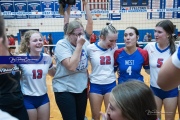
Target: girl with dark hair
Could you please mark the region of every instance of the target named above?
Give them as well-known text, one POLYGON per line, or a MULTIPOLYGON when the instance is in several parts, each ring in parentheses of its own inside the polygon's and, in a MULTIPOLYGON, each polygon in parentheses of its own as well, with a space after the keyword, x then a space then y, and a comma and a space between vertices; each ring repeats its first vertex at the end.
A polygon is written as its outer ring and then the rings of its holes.
MULTIPOLYGON (((160 69, 164 62, 175 52, 176 48, 172 34, 174 33, 174 27, 173 23, 169 20, 162 20, 156 24, 154 34, 156 42, 152 42, 147 44, 144 49, 148 51, 149 56, 150 74, 150 86, 154 94, 155 99, 157 106, 157 112, 161 113, 162 106, 164 103, 165 115, 165 119, 174 120, 175 115, 176 111, 177 104, 178 88, 175 88, 168 91, 165 91, 160 88, 157 83, 158 75, 160 69)), ((160 119, 161 118, 161 114, 158 114, 158 118, 160 119)))
MULTIPOLYGON (((51 32, 48 36, 48 39, 49 45, 53 45, 53 40, 51 32)), ((53 54, 54 56, 53 50, 53 46, 50 46, 49 49, 50 54, 51 58, 53 54)))
POLYGON ((134 79, 139 80, 144 82, 144 78, 141 74, 142 65, 145 69, 149 69, 149 62, 148 55, 147 51, 140 48, 137 42, 139 38, 139 33, 137 29, 138 28, 133 27, 129 27, 125 29, 124 33, 124 37, 125 47, 119 49, 115 51, 114 56, 115 62, 115 66, 117 70, 118 68, 118 75, 119 73, 118 82, 119 84, 124 82, 128 80, 129 79, 134 79))

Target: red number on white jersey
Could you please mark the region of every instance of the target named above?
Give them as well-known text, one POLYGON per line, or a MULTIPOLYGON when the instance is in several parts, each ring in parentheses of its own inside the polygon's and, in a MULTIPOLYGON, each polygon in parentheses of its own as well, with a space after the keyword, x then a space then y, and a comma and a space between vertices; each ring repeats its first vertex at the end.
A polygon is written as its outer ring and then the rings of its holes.
POLYGON ((33 75, 33 79, 41 79, 42 77, 43 71, 40 69, 36 70, 34 70, 32 71, 33 75))
POLYGON ((100 65, 107 65, 111 64, 111 57, 109 56, 100 56, 100 65))

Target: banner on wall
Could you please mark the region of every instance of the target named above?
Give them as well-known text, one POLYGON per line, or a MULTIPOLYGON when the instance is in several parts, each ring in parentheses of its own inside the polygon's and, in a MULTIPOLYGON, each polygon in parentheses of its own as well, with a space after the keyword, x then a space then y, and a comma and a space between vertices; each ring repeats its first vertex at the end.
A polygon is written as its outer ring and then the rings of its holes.
POLYGON ((27 2, 14 2, 14 8, 16 13, 15 18, 18 19, 27 19, 28 17, 27 13, 26 15, 27 11, 27 2))
POLYGON ((4 17, 4 19, 15 19, 14 8, 14 2, 2 2, 0 3, 1 7, 1 12, 3 13, 4 17))
POLYGON ((40 1, 31 1, 33 2, 28 2, 28 11, 30 15, 29 14, 29 19, 42 18, 42 15, 39 15, 39 13, 42 13, 41 5, 40 1))
POLYGON ((41 1, 42 11, 43 18, 53 18, 54 10, 54 1, 41 1))
MULTIPOLYGON (((164 0, 158 0, 160 1, 150 0, 147 4, 147 0, 89 0, 89 6, 94 20, 121 20, 121 14, 125 13, 136 12, 146 12, 147 14, 147 19, 163 19, 180 18, 180 1, 178 0, 170 0, 172 1, 164 0), (130 6, 130 3, 134 5, 130 6)), ((4 16, 5 19, 27 19, 48 18, 62 18, 65 16, 60 15, 58 11, 59 11, 59 5, 58 0, 0 0, 1 11, 4 16)), ((76 0, 76 4, 71 7, 71 13, 70 17, 73 18, 81 18, 83 14, 86 14, 82 4, 80 0, 76 0)))
MULTIPOLYGON (((28 1, 22 0, 0 0, 1 11, 5 19, 29 19, 46 18, 62 18, 65 16, 60 15, 58 11, 59 11, 59 5, 58 0, 26 0, 28 1)), ((71 11, 73 11, 72 15, 69 17, 74 18, 78 18, 82 17, 81 10, 81 0, 76 0, 76 4, 71 7, 71 11), (80 14, 76 14, 79 13, 80 11, 80 14)))
POLYGON ((156 10, 157 8, 158 12, 154 12, 148 13, 147 18, 150 19, 167 19, 180 18, 179 14, 178 10, 179 11, 178 7, 180 6, 180 1, 178 0, 161 0, 157 1, 153 0, 149 0, 149 4, 150 2, 149 7, 150 9, 155 10, 156 10))

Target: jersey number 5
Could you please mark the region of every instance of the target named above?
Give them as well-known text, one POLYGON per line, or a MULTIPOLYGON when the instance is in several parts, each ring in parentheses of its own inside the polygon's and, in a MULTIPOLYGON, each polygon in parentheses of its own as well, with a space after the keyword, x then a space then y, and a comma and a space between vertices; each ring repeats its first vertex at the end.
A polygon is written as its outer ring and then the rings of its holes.
POLYGON ((42 69, 37 69, 39 70, 32 70, 33 75, 33 79, 41 79, 42 77, 43 72, 42 69))
POLYGON ((157 67, 160 68, 161 67, 163 63, 163 59, 162 58, 158 58, 157 63, 157 67))
POLYGON ((100 65, 107 65, 111 64, 111 57, 109 56, 100 56, 100 65))

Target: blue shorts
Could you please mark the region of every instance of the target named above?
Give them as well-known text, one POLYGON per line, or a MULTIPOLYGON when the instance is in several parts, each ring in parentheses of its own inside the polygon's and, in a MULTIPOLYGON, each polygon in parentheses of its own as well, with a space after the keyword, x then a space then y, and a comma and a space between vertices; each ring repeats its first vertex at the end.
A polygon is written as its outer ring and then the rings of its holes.
POLYGON ((161 89, 154 87, 150 86, 151 90, 153 91, 154 95, 162 99, 162 100, 166 98, 168 98, 177 97, 178 95, 178 88, 173 89, 168 91, 165 91, 161 89))
POLYGON ((111 92, 111 91, 116 85, 116 80, 115 82, 109 84, 105 84, 101 85, 99 84, 90 83, 90 91, 88 92, 92 93, 95 93, 99 94, 104 95, 107 93, 111 92))
POLYGON ((48 93, 45 94, 41 96, 32 96, 24 95, 24 104, 27 110, 28 109, 36 109, 40 106, 45 104, 49 102, 49 98, 47 94, 48 93))

